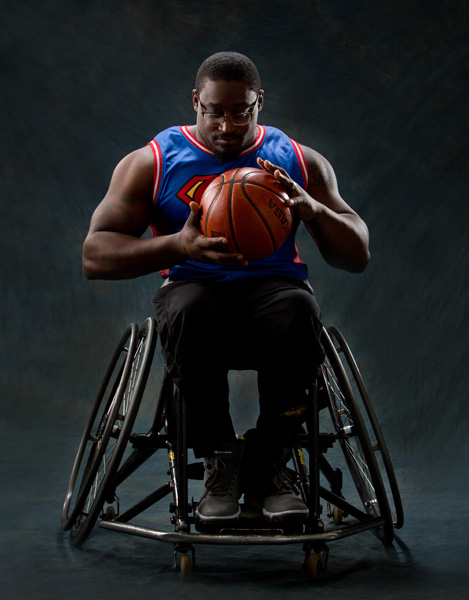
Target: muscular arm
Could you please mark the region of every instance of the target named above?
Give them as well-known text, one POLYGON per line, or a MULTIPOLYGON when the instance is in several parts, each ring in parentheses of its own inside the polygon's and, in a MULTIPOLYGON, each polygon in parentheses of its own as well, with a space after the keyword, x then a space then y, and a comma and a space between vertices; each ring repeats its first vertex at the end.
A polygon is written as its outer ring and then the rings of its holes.
POLYGON ((369 232, 365 223, 340 196, 334 171, 326 159, 312 149, 301 146, 307 163, 309 177, 308 186, 306 191, 293 181, 284 170, 276 167, 267 161, 259 161, 260 166, 273 173, 284 186, 289 194, 290 198, 289 204, 297 213, 304 222, 310 234, 316 243, 324 259, 332 266, 352 272, 362 272, 370 260, 369 247, 369 232))
POLYGON ((153 206, 152 196, 154 164, 151 148, 144 147, 126 156, 115 169, 106 195, 93 214, 89 231, 83 246, 83 272, 88 279, 130 279, 164 269, 189 259, 205 262, 209 261, 219 264, 243 264, 243 258, 238 254, 226 253, 227 241, 223 238, 205 238, 198 227, 199 209, 195 203, 191 203, 191 213, 182 230, 174 234, 153 238, 141 238, 151 222, 153 206))

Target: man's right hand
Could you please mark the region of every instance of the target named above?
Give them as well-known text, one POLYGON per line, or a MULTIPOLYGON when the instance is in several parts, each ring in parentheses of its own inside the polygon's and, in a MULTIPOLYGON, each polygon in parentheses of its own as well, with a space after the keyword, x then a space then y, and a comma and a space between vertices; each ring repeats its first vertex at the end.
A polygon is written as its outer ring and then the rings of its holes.
POLYGON ((248 264, 241 253, 232 253, 228 251, 228 240, 223 237, 215 237, 213 238, 204 236, 200 228, 200 208, 195 202, 191 202, 190 205, 191 212, 182 230, 176 235, 180 237, 178 241, 180 245, 182 254, 187 256, 187 259, 196 261, 229 266, 244 266, 248 264))

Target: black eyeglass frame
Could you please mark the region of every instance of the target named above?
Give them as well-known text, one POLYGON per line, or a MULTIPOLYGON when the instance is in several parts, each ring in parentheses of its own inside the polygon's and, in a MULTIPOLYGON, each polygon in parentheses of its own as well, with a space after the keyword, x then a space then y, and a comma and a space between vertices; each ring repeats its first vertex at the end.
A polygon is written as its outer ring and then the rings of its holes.
POLYGON ((205 107, 199 99, 199 104, 201 108, 205 109, 205 113, 202 109, 201 111, 202 116, 208 121, 211 126, 219 127, 227 120, 229 120, 233 126, 244 126, 249 124, 252 118, 255 107, 259 99, 260 94, 258 94, 254 102, 247 106, 247 110, 233 115, 228 115, 208 112, 206 105, 205 107), (241 122, 238 121, 241 116, 241 122), (239 122, 233 122, 234 119, 239 122))

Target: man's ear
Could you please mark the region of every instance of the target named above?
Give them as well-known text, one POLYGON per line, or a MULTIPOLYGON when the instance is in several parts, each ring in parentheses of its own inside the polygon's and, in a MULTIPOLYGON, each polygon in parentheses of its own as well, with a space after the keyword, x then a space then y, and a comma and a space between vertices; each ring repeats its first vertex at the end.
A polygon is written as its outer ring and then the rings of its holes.
POLYGON ((194 88, 192 91, 192 98, 194 110, 197 112, 199 103, 197 92, 196 88, 195 90, 194 88))
POLYGON ((258 111, 261 111, 263 107, 264 103, 264 90, 261 89, 259 92, 258 103, 258 111))

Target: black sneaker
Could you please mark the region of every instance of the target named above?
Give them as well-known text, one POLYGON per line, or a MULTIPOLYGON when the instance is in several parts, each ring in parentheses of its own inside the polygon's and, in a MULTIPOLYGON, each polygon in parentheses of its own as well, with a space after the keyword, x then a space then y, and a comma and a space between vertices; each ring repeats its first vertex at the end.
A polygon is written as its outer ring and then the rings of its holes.
POLYGON ((263 498, 262 509, 262 514, 270 521, 306 521, 309 515, 309 511, 307 506, 299 496, 296 488, 289 477, 285 466, 282 466, 282 473, 277 473, 273 480, 270 493, 263 498))
POLYGON ((212 457, 204 458, 205 475, 201 495, 195 512, 196 518, 201 524, 208 524, 223 521, 237 519, 241 511, 238 501, 241 496, 239 482, 239 472, 240 452, 237 442, 223 444, 212 457))
POLYGON ((243 455, 242 474, 242 485, 245 496, 245 505, 256 507, 268 521, 288 521, 305 522, 310 514, 308 508, 301 498, 289 474, 289 470, 286 466, 291 457, 291 451, 286 448, 276 445, 263 443, 256 430, 250 430, 245 436, 245 450, 243 455))

